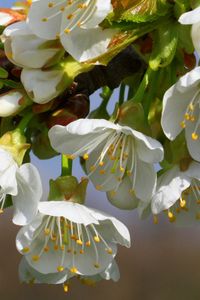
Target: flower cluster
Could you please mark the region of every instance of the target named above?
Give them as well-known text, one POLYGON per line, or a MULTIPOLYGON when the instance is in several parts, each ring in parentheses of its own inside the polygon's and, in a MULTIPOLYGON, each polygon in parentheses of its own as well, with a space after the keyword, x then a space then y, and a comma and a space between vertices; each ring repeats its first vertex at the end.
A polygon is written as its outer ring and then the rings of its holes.
POLYGON ((76 277, 83 283, 90 285, 103 279, 116 281, 120 278, 118 266, 115 260, 118 244, 129 248, 131 243, 128 228, 114 217, 85 205, 87 185, 90 180, 97 192, 105 192, 109 202, 118 209, 129 210, 137 209, 141 218, 152 216, 154 223, 158 223, 162 211, 172 223, 192 225, 200 220, 200 70, 197 63, 200 52, 200 8, 195 1, 190 4, 177 1, 156 1, 155 5, 147 5, 145 1, 138 1, 104 0, 34 0, 18 3, 11 9, 0 9, 0 195, 0 214, 9 206, 14 207, 13 222, 21 227, 16 237, 16 247, 23 257, 19 267, 20 280, 29 283, 62 284, 65 292, 68 292, 68 282, 76 277), (40 159, 49 159, 57 155, 61 156, 61 176, 50 180, 49 195, 42 199, 43 189, 39 172, 31 162, 32 152, 40 159), (87 178, 78 179, 71 174, 74 159, 79 159, 87 178), (93 105, 90 95, 100 88, 101 101, 94 110, 90 109, 93 105), (116 101, 112 112, 107 107, 113 95, 116 101), (119 97, 114 89, 119 87, 119 97))

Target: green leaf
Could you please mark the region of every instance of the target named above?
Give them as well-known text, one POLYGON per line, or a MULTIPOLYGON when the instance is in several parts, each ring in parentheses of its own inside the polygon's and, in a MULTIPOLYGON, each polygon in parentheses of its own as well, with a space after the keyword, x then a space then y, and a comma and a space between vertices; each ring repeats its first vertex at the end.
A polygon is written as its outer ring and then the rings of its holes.
POLYGON ((137 0, 133 1, 129 1, 131 4, 131 8, 129 4, 129 8, 125 10, 123 8, 119 17, 119 12, 115 12, 115 17, 117 17, 119 21, 143 22, 147 22, 155 20, 161 16, 165 16, 169 11, 171 7, 167 0, 137 0))
POLYGON ((150 57, 149 63, 150 67, 154 70, 158 70, 160 68, 165 67, 171 63, 173 59, 176 52, 178 41, 178 35, 176 23, 170 23, 166 24, 159 27, 159 28, 155 33, 154 40, 154 44, 153 51, 150 57))
POLYGON ((191 54, 194 53, 194 48, 191 36, 191 27, 189 24, 188 26, 186 25, 177 24, 177 30, 179 38, 178 44, 178 48, 184 49, 187 53, 191 54))
POLYGON ((190 11, 190 1, 188 0, 175 0, 174 13, 177 19, 184 13, 188 11, 189 9, 190 11))
POLYGON ((0 81, 0 89, 2 89, 4 85, 3 81, 1 79, 0 81))
POLYGON ((0 68, 0 78, 2 78, 6 79, 8 76, 8 72, 4 69, 1 67, 0 68))

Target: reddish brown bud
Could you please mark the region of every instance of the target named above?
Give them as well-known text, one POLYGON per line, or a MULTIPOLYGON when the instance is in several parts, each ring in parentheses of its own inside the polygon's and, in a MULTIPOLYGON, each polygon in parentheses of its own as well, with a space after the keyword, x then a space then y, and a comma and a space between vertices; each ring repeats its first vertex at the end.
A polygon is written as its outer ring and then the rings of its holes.
POLYGON ((69 110, 66 109, 60 109, 56 111, 48 118, 47 123, 48 128, 50 128, 55 125, 61 125, 65 126, 74 121, 78 119, 75 115, 67 111, 69 110))
POLYGON ((65 103, 65 107, 67 110, 69 112, 74 115, 78 118, 85 118, 89 113, 89 99, 87 95, 83 94, 77 94, 73 96, 67 99, 67 100, 65 103))
POLYGON ((196 65, 196 58, 194 54, 192 53, 193 54, 189 54, 185 52, 184 53, 184 62, 186 67, 190 70, 192 70, 196 65))

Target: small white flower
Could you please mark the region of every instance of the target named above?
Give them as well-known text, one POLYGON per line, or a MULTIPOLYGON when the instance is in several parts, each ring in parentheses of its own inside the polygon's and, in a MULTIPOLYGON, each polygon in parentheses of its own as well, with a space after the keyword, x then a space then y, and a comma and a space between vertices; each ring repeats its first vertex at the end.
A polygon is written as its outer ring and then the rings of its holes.
POLYGON ((39 214, 31 223, 20 230, 17 236, 17 248, 25 257, 30 266, 40 273, 47 274, 58 272, 62 272, 66 269, 68 273, 91 276, 101 273, 112 263, 117 251, 117 243, 130 248, 130 237, 128 229, 118 220, 101 212, 70 201, 50 201, 39 203, 39 214))
MULTIPOLYGON (((41 284, 63 284, 64 290, 66 289, 68 280, 75 276, 75 274, 73 274, 69 271, 66 268, 65 270, 61 272, 57 272, 48 274, 44 274, 37 271, 32 267, 28 264, 27 260, 23 257, 20 263, 19 268, 19 274, 20 280, 21 282, 41 284)), ((90 284, 94 283, 103 279, 108 280, 118 281, 120 276, 120 275, 117 263, 116 263, 114 259, 110 264, 105 270, 98 274, 93 276, 82 276, 78 277, 81 282, 90 284)))
POLYGON ((182 24, 188 25, 193 24, 191 34, 194 46, 197 52, 200 54, 200 6, 195 9, 189 12, 182 14, 180 18, 179 17, 179 22, 182 24))
POLYGON ((59 37, 63 46, 69 54, 70 53, 77 61, 85 61, 97 57, 106 51, 111 39, 115 33, 115 31, 109 29, 103 30, 98 26, 105 18, 112 9, 111 0, 71 0, 67 1, 53 0, 54 1, 46 0, 33 1, 28 17, 28 23, 32 31, 39 36, 46 39, 56 39, 59 37))
POLYGON ((161 123, 163 130, 165 134, 170 140, 174 140, 181 131, 185 129, 186 140, 188 149, 193 159, 200 161, 200 107, 200 67, 197 67, 180 78, 176 84, 174 85, 165 93, 163 101, 163 107, 161 123))
POLYGON ((38 208, 38 204, 42 195, 42 187, 39 174, 36 168, 32 164, 28 163, 23 165, 19 167, 9 152, 4 150, 0 148, 0 211, 2 214, 6 198, 6 195, 11 195, 13 203, 14 209, 14 213, 13 222, 18 225, 24 225, 30 222, 34 218, 37 213, 38 208))
POLYGON ((9 26, 5 29, 1 38, 4 43, 4 47, 6 55, 10 61, 14 63, 14 64, 23 68, 34 68, 38 69, 48 65, 63 53, 63 51, 59 44, 51 44, 46 40, 38 37, 32 33, 28 26, 26 22, 19 22, 13 24, 9 26))
POLYGON ((183 218, 187 219, 189 216, 189 220, 200 220, 200 164, 196 162, 192 162, 189 167, 187 171, 180 171, 179 166, 174 166, 171 170, 167 171, 158 178, 157 190, 152 199, 152 213, 157 214, 164 210, 168 210, 168 217, 170 221, 174 221, 183 218))
POLYGON ((20 101, 22 101, 24 97, 24 96, 20 91, 16 90, 12 90, 8 92, 0 95, 0 117, 7 117, 15 114, 20 110, 21 104, 20 106, 20 101))
POLYGON ((154 169, 154 163, 161 161, 163 157, 163 148, 159 142, 141 133, 126 126, 121 126, 105 120, 89 119, 80 119, 71 123, 67 126, 53 126, 49 132, 49 135, 52 146, 55 150, 61 153, 68 154, 71 159, 81 155, 86 161, 86 167, 88 175, 97 189, 103 191, 112 191, 116 192, 119 186, 126 176, 130 176, 131 182, 131 190, 127 184, 127 192, 135 192, 136 197, 145 201, 150 197, 154 191, 156 183, 156 173, 154 169))

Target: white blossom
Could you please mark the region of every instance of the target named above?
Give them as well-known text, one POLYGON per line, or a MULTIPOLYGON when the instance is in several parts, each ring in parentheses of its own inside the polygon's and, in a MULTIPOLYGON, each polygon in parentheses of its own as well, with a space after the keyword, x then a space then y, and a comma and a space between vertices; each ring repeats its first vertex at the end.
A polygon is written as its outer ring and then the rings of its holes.
POLYGON ((72 159, 82 155, 86 162, 86 169, 89 177, 97 189, 103 191, 113 191, 115 194, 124 178, 128 175, 131 181, 131 189, 128 181, 124 181, 127 187, 127 192, 131 193, 135 193, 136 197, 144 201, 149 200, 149 196, 153 194, 156 183, 156 173, 154 169, 154 163, 161 161, 163 157, 163 148, 159 142, 141 133, 126 126, 122 126, 103 119, 99 120, 95 119, 80 119, 71 123, 67 126, 53 126, 49 132, 50 141, 54 149, 59 152, 66 154, 72 159))

